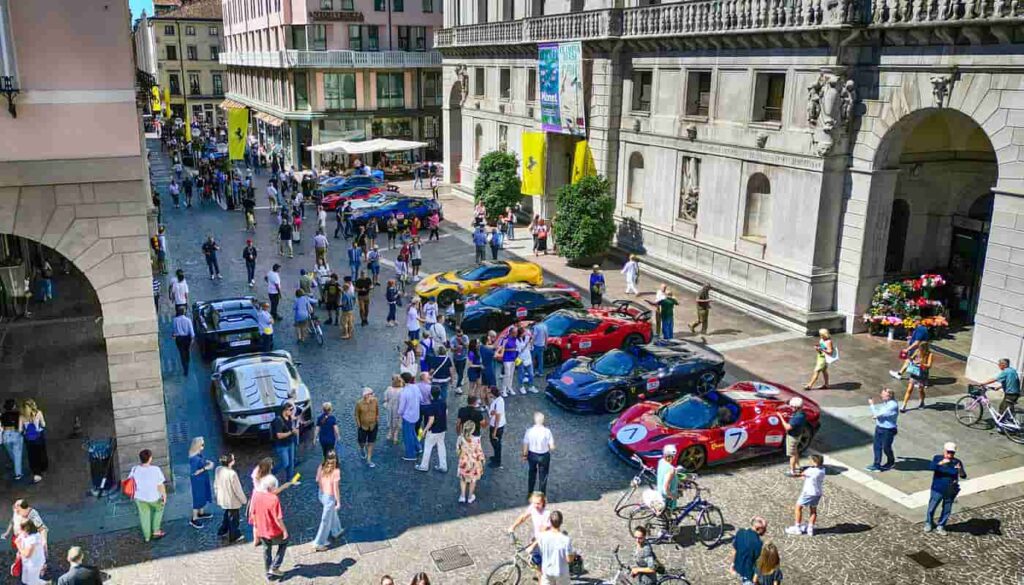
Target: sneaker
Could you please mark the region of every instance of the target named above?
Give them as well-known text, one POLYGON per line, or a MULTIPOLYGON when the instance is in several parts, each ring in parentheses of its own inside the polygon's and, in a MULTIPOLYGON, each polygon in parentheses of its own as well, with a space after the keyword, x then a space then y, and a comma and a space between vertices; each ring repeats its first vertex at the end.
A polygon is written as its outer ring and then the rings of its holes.
POLYGON ((254 281, 250 281, 248 285, 251 289, 254 285, 254 281))
POLYGON ((222 275, 221 274, 217 274, 216 277, 219 280, 223 279, 222 275))
POLYGON ((468 497, 467 502, 469 504, 471 504, 476 501, 476 498, 475 494, 468 497))
POLYGON ((201 524, 195 520, 190 520, 189 523, 190 526, 198 530, 203 528, 202 524, 201 524))
POLYGON ((890 370, 889 372, 890 376, 898 380, 902 378, 902 374, 899 371, 895 370, 890 370))
POLYGON ((440 466, 436 466, 435 465, 434 470, 442 473, 446 473, 448 472, 447 468, 441 468, 440 466))
POLYGON ((232 543, 237 543, 242 542, 246 540, 246 536, 244 534, 240 534, 239 536, 232 541, 232 543))
POLYGON ((376 464, 371 461, 369 462, 368 463, 368 467, 372 468, 376 468, 376 464))
POLYGON ((268 575, 276 577, 282 577, 285 573, 281 572, 279 568, 273 568, 268 571, 268 575))
POLYGON ((214 280, 216 278, 214 274, 213 276, 211 273, 210 277, 210 280, 214 280))
POLYGON ((923 532, 926 533, 930 533, 935 529, 930 524, 926 523, 923 528, 923 532))
POLYGON ((534 394, 539 393, 539 390, 534 386, 530 386, 528 390, 530 393, 534 394))
POLYGON ((428 472, 429 470, 429 468, 417 465, 417 466, 414 467, 415 470, 422 472, 428 472))
POLYGON ((946 535, 947 533, 943 526, 939 526, 935 529, 935 533, 939 535, 946 535))
POLYGON ((805 534, 808 536, 813 536, 814 532, 814 526, 812 525, 807 525, 806 527, 805 534))
POLYGON ((461 386, 457 387, 456 386, 455 392, 457 395, 461 395, 463 394, 463 390, 461 386))
POLYGON ((881 467, 873 464, 868 466, 865 469, 868 471, 875 472, 879 472, 883 471, 881 467))
POLYGON ((212 514, 207 512, 203 512, 198 515, 199 520, 200 519, 204 519, 211 518, 214 516, 212 514))
POLYGON ((788 535, 799 535, 803 534, 803 530, 801 526, 797 525, 786 527, 785 532, 788 535))
MULTIPOLYGON (((501 395, 503 398, 507 398, 508 397, 508 393, 507 391, 503 391, 501 394, 501 395)), ((15 478, 18 479, 20 478, 15 478)))
POLYGON ((460 495, 458 499, 458 502, 461 503, 466 503, 466 498, 464 495, 460 495))
POLYGON ((527 393, 526 387, 524 386, 522 387, 521 387, 519 391, 521 395, 526 395, 527 393))

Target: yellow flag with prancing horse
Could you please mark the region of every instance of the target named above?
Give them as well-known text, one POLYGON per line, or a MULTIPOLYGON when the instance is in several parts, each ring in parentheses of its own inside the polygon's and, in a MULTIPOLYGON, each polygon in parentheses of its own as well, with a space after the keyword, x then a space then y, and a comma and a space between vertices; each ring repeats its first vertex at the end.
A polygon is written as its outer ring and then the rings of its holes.
POLYGON ((546 137, 544 132, 522 132, 522 194, 536 196, 542 196, 544 192, 546 137))
POLYGON ((230 160, 243 160, 244 156, 247 137, 248 123, 248 110, 245 108, 232 108, 228 110, 228 142, 229 156, 230 160))
POLYGON ((596 176, 596 167, 592 152, 587 141, 582 140, 576 143, 572 169, 572 184, 576 183, 586 176, 596 176))

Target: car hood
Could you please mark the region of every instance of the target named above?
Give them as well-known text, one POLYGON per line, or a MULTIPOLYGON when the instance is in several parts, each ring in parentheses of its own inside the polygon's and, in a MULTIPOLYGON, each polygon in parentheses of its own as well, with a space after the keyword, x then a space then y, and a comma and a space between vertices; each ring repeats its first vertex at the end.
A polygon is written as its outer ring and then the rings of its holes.
POLYGON ((556 372, 548 378, 549 384, 569 396, 587 396, 595 394, 606 389, 611 384, 617 380, 596 374, 589 369, 589 362, 556 372))
POLYGON ((425 292, 433 290, 442 286, 449 287, 458 287, 457 278, 454 272, 446 272, 448 273, 430 275, 422 279, 416 286, 416 292, 425 292))
POLYGON ((252 412, 267 412, 279 408, 285 401, 292 400, 299 403, 308 401, 310 397, 309 391, 305 384, 290 379, 285 370, 271 367, 257 366, 251 374, 240 378, 239 386, 222 392, 225 414, 240 414, 252 412))

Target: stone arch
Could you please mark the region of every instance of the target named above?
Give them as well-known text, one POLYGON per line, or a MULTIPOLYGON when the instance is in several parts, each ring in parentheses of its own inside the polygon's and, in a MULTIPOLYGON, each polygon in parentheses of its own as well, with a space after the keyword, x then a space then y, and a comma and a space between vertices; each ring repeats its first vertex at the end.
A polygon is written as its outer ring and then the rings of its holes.
MULTIPOLYGON (((26 185, 0 187, 0 232, 43 244, 67 258, 85 277, 95 291, 101 307, 103 336, 106 343, 108 377, 113 400, 115 432, 118 444, 118 460, 122 467, 135 463, 137 451, 144 446, 153 450, 157 463, 164 467, 169 463, 157 327, 152 292, 152 272, 148 241, 150 230, 142 165, 136 172, 123 172, 110 182, 65 183, 56 171, 39 170, 37 176, 20 177, 26 185), (32 178, 49 183, 32 184, 32 178)), ((101 163, 95 163, 100 169, 107 170, 101 163)))

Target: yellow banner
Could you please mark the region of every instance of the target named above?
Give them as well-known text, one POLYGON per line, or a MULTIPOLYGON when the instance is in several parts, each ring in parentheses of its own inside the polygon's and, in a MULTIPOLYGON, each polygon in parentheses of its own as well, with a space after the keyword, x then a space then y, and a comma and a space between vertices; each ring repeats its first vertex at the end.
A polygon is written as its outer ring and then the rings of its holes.
POLYGON ((248 110, 244 108, 232 108, 227 110, 228 118, 228 140, 229 156, 230 160, 243 160, 247 138, 248 120, 248 110))
POLYGON ((186 142, 192 142, 191 124, 191 120, 189 108, 186 105, 185 110, 185 124, 184 133, 186 142))
POLYGON ((541 197, 544 193, 545 179, 546 135, 542 132, 522 132, 522 194, 541 197))
POLYGON ((583 140, 576 143, 572 169, 572 184, 576 183, 584 177, 597 175, 596 168, 593 156, 587 141, 583 140))
POLYGON ((170 91, 168 86, 164 90, 164 113, 166 118, 171 118, 172 112, 170 105, 171 104, 170 97, 170 91))
POLYGON ((152 99, 151 97, 151 108, 153 113, 155 114, 161 111, 161 100, 159 88, 156 85, 151 88, 152 99))

